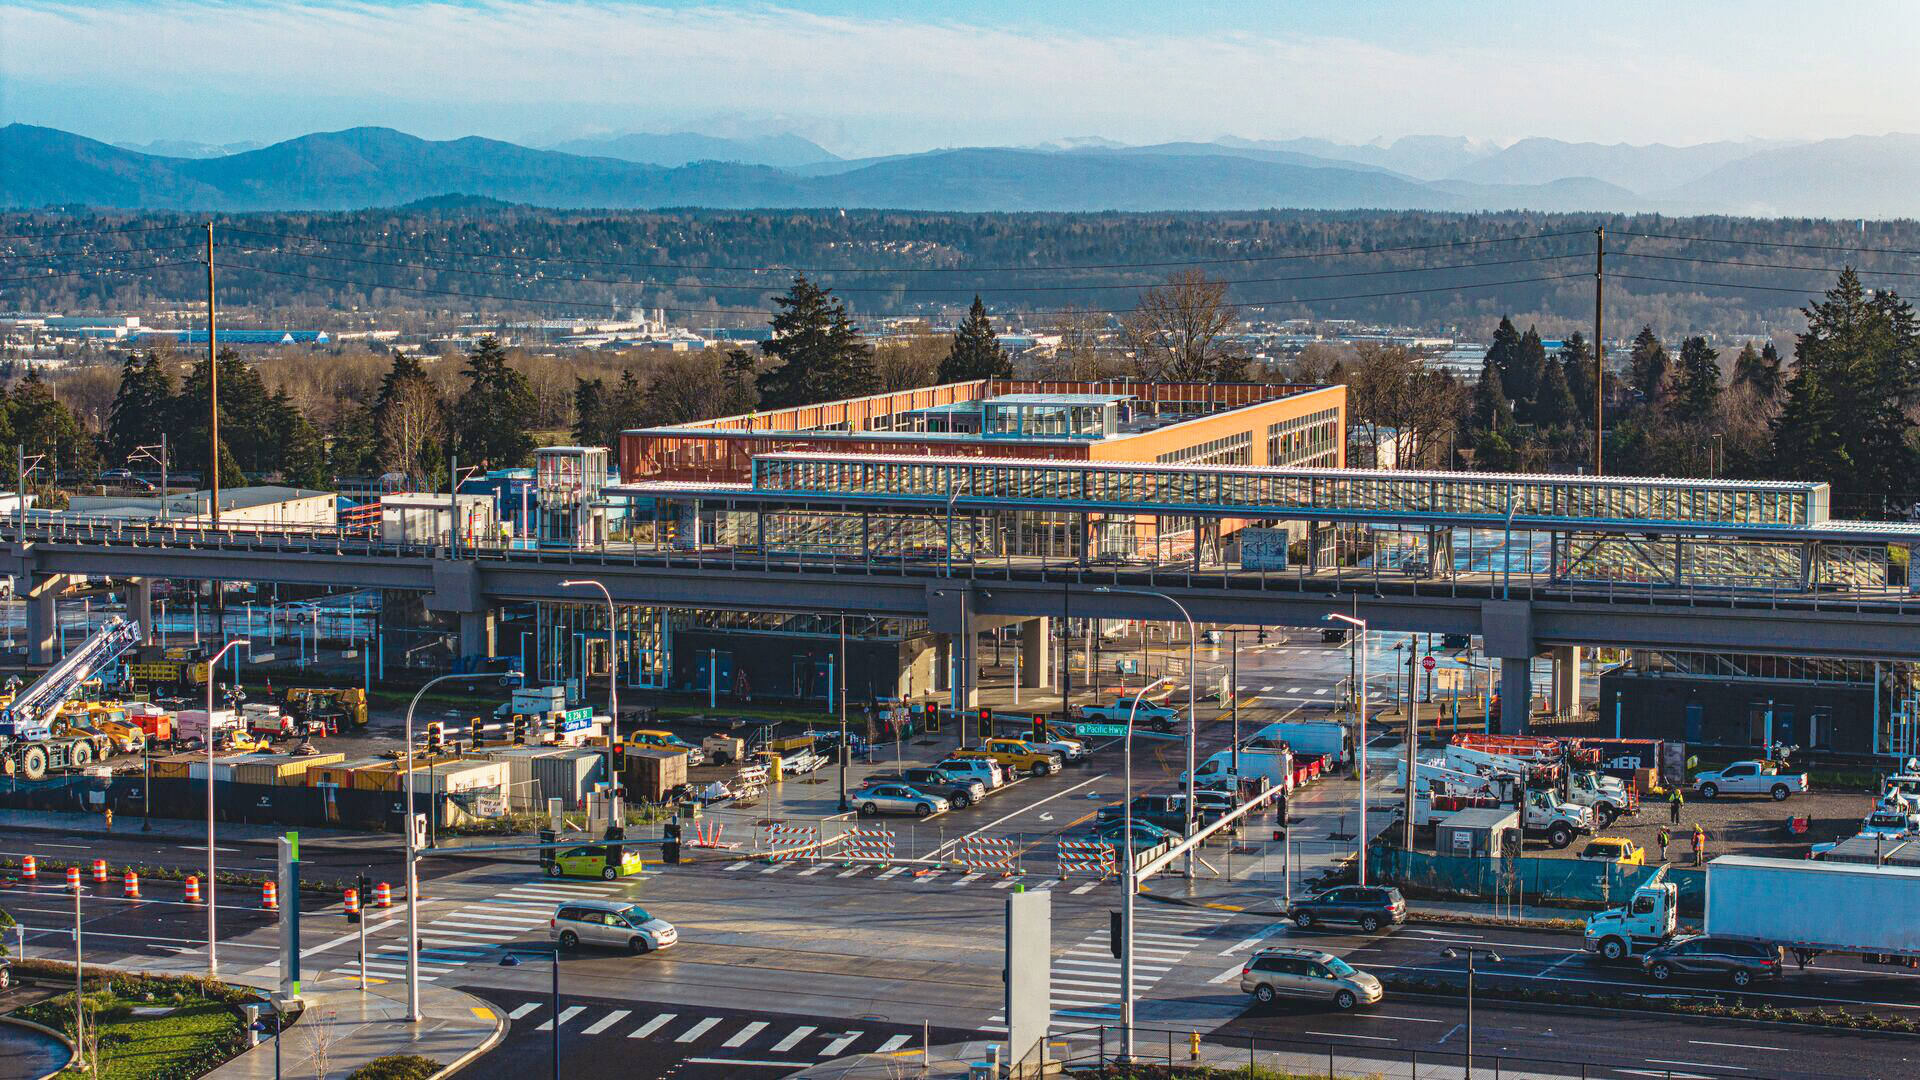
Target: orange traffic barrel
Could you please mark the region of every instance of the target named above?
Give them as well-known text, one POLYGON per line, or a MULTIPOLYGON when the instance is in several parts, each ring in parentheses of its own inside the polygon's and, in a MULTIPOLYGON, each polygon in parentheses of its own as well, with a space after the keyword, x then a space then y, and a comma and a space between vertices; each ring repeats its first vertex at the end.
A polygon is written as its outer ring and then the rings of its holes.
POLYGON ((346 915, 351 917, 359 913, 359 898, 357 889, 347 888, 343 895, 343 908, 346 915))
POLYGON ((138 875, 131 868, 124 872, 123 883, 125 898, 140 898, 138 875))
POLYGON ((185 888, 184 901, 190 903, 201 903, 200 886, 198 876, 188 876, 185 881, 185 888))
POLYGON ((390 908, 392 904, 391 892, 389 884, 385 882, 380 882, 375 886, 373 906, 377 908, 390 908))
POLYGON ((278 910, 277 889, 276 883, 270 880, 264 883, 262 889, 262 905, 265 910, 278 910))
POLYGON ((108 868, 105 859, 95 859, 92 864, 92 877, 94 882, 98 884, 105 884, 108 880, 108 868))
POLYGON ((22 862, 19 874, 19 880, 27 882, 37 882, 37 863, 34 855, 27 854, 22 856, 22 862))
POLYGON ((80 871, 78 866, 69 866, 66 871, 66 883, 68 889, 78 891, 81 887, 81 878, 80 871))

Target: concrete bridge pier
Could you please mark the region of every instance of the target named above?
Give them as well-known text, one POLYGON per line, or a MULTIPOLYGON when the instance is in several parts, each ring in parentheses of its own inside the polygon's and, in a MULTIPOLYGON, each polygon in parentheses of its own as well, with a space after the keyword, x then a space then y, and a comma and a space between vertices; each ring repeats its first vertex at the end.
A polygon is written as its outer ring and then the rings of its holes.
POLYGON ((1052 621, 1050 617, 1038 617, 1021 623, 1019 633, 1020 665, 1020 686, 1024 689, 1051 687, 1053 679, 1052 621))
POLYGON ((1527 734, 1532 697, 1531 674, 1532 656, 1517 657, 1501 657, 1499 689, 1501 707, 1497 734, 1527 734))
POLYGON ((156 636, 153 620, 154 609, 152 580, 147 577, 128 580, 125 593, 126 617, 139 624, 143 643, 153 640, 156 636))
POLYGON ((1482 632, 1486 656, 1499 659, 1500 734, 1526 734, 1532 699, 1531 672, 1532 659, 1536 653, 1531 605, 1525 601, 1490 601, 1481 602, 1482 632))
POLYGON ((1552 663, 1552 705, 1556 716, 1578 715, 1581 709, 1580 686, 1582 671, 1581 649, 1577 646, 1559 646, 1548 650, 1552 663))
POLYGON ((495 655, 496 624, 495 613, 491 608, 478 611, 461 612, 459 616, 460 654, 462 658, 491 657, 495 655))
POLYGON ((31 578, 24 594, 27 600, 26 623, 26 644, 29 663, 35 665, 50 665, 57 659, 57 597, 69 585, 69 576, 58 574, 31 578))

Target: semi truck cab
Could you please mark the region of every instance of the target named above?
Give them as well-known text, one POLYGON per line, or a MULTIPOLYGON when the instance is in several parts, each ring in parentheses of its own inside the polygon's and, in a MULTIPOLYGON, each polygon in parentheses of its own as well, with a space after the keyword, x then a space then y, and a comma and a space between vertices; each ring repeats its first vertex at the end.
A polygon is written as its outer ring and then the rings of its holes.
POLYGON ((1604 911, 1591 916, 1585 924, 1585 948, 1608 961, 1620 961, 1664 943, 1673 937, 1677 928, 1677 885, 1666 880, 1666 871, 1664 867, 1634 892, 1625 906, 1604 911))

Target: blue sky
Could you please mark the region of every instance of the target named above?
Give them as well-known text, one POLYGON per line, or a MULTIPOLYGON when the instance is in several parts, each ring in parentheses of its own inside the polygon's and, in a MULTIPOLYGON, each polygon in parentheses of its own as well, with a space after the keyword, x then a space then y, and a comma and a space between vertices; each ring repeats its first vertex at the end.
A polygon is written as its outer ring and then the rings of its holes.
POLYGON ((635 130, 796 131, 847 155, 1099 135, 1135 143, 1182 139, 1324 137, 1353 142, 1411 134, 1450 134, 1503 142, 1535 134, 1577 140, 1686 143, 1725 138, 1813 138, 1916 129, 1920 67, 1901 54, 1920 38, 1920 2, 1851 0, 1847 3, 1611 0, 1605 4, 1476 0, 1225 0, 1213 3, 1039 0, 801 0, 779 4, 608 0, 0 0, 0 122, 41 123, 111 140, 271 141, 315 130, 384 124, 436 139, 476 134, 537 144, 577 135, 635 130))

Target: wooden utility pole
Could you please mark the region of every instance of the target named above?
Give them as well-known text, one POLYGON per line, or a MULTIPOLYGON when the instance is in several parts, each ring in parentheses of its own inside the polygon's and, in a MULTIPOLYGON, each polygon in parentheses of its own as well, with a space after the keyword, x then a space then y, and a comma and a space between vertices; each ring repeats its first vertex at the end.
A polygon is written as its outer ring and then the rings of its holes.
POLYGON ((1605 229, 1601 226, 1596 228, 1596 246, 1594 320, 1595 387, 1594 409, 1595 413, 1593 461, 1593 472, 1595 476, 1603 475, 1604 391, 1603 281, 1605 229))
POLYGON ((213 223, 209 220, 206 226, 207 295, 209 314, 209 334, 208 347, 210 403, 209 435, 210 439, 210 525, 217 530, 220 522, 220 441, 218 425, 218 381, 215 291, 214 242, 213 223))

